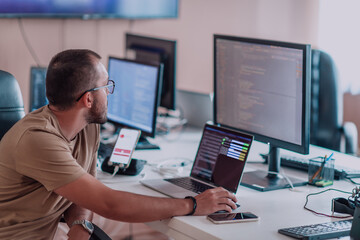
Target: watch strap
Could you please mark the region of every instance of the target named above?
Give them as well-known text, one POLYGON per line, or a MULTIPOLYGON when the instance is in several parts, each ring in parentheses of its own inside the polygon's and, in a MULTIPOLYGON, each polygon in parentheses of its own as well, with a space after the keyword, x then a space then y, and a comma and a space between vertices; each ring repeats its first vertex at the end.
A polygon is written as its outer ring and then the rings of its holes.
POLYGON ((94 231, 94 226, 90 221, 86 220, 82 219, 84 220, 75 220, 71 225, 72 228, 75 225, 81 225, 85 230, 89 232, 90 236, 94 231), (92 229, 88 227, 87 223, 88 224, 91 224, 92 228, 92 229))

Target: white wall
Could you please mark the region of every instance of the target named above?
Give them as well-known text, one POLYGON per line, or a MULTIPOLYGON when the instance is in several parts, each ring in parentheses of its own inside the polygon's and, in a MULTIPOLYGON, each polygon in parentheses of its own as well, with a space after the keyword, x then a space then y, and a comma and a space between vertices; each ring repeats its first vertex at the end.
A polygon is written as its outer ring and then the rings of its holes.
POLYGON ((0 19, 0 68, 13 74, 19 82, 22 90, 26 111, 28 110, 30 66, 37 64, 31 55, 22 37, 20 25, 21 23, 28 39, 38 57, 39 65, 46 66, 53 55, 62 50, 72 48, 89 48, 99 53, 103 58, 103 63, 106 64, 108 55, 123 57, 124 53, 124 33, 128 31, 142 34, 178 40, 177 67, 177 88, 205 93, 213 92, 213 43, 212 35, 216 33, 303 43, 317 44, 318 14, 319 0, 183 0, 179 0, 179 18, 173 19, 137 20, 132 21, 120 19, 104 20, 52 19, 25 19, 21 20, 13 19, 0 19))

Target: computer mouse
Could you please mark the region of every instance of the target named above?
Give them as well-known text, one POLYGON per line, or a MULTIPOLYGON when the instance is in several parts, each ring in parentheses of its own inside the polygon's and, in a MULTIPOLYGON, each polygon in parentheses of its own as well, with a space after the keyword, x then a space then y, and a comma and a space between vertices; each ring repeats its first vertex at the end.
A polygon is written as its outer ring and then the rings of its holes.
MULTIPOLYGON (((224 210, 221 210, 216 212, 214 213, 228 213, 228 212, 224 210)), ((233 209, 233 211, 240 207, 240 204, 236 203, 235 202, 236 206, 236 209, 233 209)))

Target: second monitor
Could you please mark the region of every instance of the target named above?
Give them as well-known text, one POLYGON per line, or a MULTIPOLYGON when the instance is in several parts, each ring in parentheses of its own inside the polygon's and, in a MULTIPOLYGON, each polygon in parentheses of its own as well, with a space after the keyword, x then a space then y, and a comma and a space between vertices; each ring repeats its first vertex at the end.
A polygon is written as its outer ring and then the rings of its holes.
POLYGON ((160 106, 172 110, 176 110, 176 96, 175 98, 176 90, 176 41, 145 36, 138 35, 127 33, 126 36, 126 58, 151 63, 162 63, 164 67, 163 85, 161 91, 160 106))
POLYGON ((109 121, 120 127, 128 127, 141 130, 142 134, 137 149, 155 149, 159 147, 147 143, 145 136, 153 137, 155 136, 156 126, 157 108, 159 104, 159 92, 162 82, 162 65, 146 63, 113 57, 109 57, 108 66, 109 79, 114 80, 116 88, 113 94, 108 96, 108 112, 107 116, 109 121))

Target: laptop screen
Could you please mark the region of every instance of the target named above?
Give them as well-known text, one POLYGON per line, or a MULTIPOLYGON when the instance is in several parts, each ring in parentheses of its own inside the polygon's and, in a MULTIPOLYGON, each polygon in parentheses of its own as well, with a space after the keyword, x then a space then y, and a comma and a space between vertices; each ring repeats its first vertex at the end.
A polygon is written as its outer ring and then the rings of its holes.
POLYGON ((215 184, 217 186, 221 186, 232 192, 236 192, 244 169, 249 150, 253 140, 253 136, 233 130, 228 129, 221 127, 206 124, 204 129, 203 134, 197 154, 193 167, 191 171, 191 176, 198 179, 215 184))

